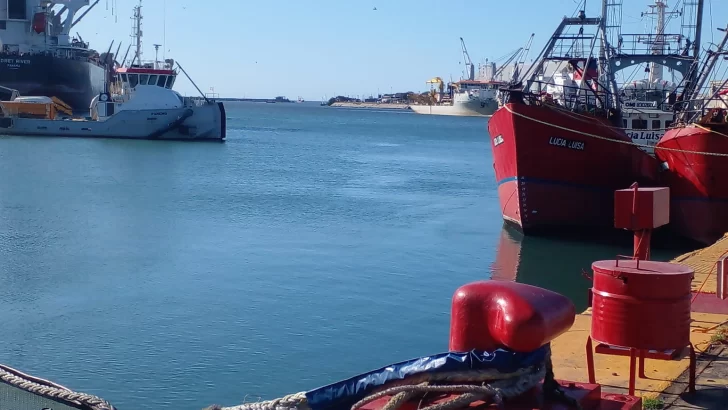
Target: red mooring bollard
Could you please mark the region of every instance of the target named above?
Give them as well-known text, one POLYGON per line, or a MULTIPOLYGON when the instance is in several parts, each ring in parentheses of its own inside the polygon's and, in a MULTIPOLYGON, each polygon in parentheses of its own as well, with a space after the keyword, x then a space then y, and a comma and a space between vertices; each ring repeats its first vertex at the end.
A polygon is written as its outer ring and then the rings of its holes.
POLYGON ((573 325, 575 318, 575 308, 572 302, 564 296, 548 290, 529 285, 506 281, 481 281, 464 285, 457 290, 453 298, 452 307, 449 350, 461 352, 475 349, 489 351, 503 347, 520 352, 530 352, 536 350, 566 331, 573 325))

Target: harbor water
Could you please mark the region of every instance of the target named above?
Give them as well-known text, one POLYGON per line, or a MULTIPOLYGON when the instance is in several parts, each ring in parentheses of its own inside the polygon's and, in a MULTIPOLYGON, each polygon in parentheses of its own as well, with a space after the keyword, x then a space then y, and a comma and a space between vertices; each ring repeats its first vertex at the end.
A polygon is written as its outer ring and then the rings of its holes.
POLYGON ((0 138, 0 307, 0 362, 84 392, 100 395, 122 409, 199 409, 211 404, 230 405, 309 389, 390 363, 447 350, 450 301, 454 289, 468 282, 491 278, 514 279, 565 293, 583 310, 589 283, 582 275, 592 261, 630 252, 631 242, 622 247, 523 237, 502 226, 485 118, 416 115, 410 112, 328 108, 312 104, 228 103, 228 141, 222 144, 14 137, 0 138))

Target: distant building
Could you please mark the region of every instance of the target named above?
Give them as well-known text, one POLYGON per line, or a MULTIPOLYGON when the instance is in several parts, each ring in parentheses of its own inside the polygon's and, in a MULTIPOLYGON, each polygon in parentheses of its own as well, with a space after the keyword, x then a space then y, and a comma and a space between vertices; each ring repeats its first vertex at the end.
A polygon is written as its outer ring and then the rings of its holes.
POLYGON ((396 93, 392 94, 385 94, 381 95, 380 100, 381 103, 393 103, 397 104, 406 103, 408 100, 408 93, 396 93))

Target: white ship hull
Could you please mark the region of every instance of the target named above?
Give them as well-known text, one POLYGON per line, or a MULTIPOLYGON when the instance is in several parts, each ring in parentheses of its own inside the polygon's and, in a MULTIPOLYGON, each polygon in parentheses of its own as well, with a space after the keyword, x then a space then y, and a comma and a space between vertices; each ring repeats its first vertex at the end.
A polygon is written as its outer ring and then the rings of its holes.
POLYGON ((456 102, 451 105, 411 105, 410 108, 416 113, 420 114, 439 115, 462 116, 491 116, 497 110, 498 106, 497 102, 494 100, 479 101, 475 100, 464 102, 456 102))
POLYGON ((122 110, 103 120, 69 120, 5 117, 0 119, 0 135, 102 138, 203 141, 222 141, 225 137, 226 121, 225 110, 222 103, 218 102, 189 107, 136 110, 122 110))

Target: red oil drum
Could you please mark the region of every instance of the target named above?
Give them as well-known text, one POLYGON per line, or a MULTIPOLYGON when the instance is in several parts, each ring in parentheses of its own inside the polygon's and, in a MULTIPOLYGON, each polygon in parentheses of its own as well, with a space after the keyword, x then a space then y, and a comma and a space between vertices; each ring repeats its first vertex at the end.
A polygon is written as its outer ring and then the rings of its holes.
POLYGON ((658 350, 681 349, 689 344, 691 313, 691 283, 695 272, 687 266, 665 262, 624 260, 604 260, 592 263, 594 275, 592 293, 592 320, 591 335, 594 340, 608 345, 648 350, 658 350))

